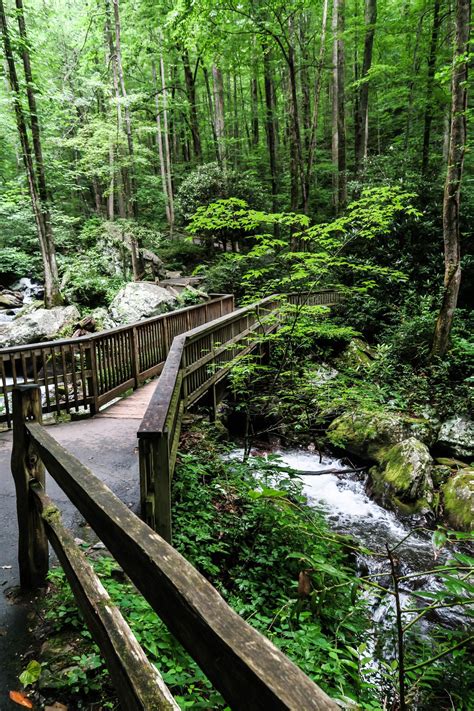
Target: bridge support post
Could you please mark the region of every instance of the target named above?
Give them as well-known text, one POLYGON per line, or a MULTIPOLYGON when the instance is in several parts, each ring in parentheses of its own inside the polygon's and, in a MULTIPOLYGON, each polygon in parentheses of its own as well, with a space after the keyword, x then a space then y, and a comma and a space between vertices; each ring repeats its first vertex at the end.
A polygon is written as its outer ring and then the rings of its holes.
POLYGON ((170 544, 172 539, 171 488, 168 433, 155 433, 152 437, 139 438, 139 460, 141 503, 141 514, 146 523, 170 544))
POLYGON ((45 472, 44 467, 31 444, 29 433, 24 424, 28 421, 42 422, 41 391, 39 385, 22 385, 13 389, 13 445, 11 467, 15 484, 19 535, 18 554, 21 588, 35 589, 45 584, 49 563, 48 542, 42 519, 37 510, 30 487, 31 482, 35 479, 45 490, 45 472))

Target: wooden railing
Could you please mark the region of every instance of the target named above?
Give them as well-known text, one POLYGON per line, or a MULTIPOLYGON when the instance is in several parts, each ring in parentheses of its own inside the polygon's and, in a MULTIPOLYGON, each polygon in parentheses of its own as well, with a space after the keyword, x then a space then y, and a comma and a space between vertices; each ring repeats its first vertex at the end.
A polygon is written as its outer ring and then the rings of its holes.
POLYGON ((149 662, 128 625, 112 602, 88 561, 62 523, 60 512, 45 493, 44 466, 99 537, 130 579, 173 634, 198 664, 232 709, 253 710, 336 711, 339 707, 273 644, 236 614, 207 580, 162 538, 137 517, 87 468, 57 442, 41 424, 41 398, 39 386, 25 385, 13 390, 13 444, 12 469, 16 487, 19 533, 19 558, 22 587, 35 588, 45 583, 48 567, 48 541, 52 544, 64 569, 79 607, 94 639, 102 652, 123 709, 129 711, 156 711, 179 708, 156 668, 149 662))
POLYGON ((227 375, 231 364, 237 356, 241 356, 253 350, 260 341, 259 335, 277 329, 279 322, 279 308, 284 299, 295 305, 335 305, 343 299, 337 290, 323 290, 309 294, 274 295, 182 334, 174 339, 158 383, 138 431, 140 472, 141 510, 143 519, 169 543, 172 539, 171 502, 171 480, 174 470, 179 441, 183 412, 209 393, 214 413, 218 396, 217 386, 227 375))
POLYGON ((161 371, 170 346, 175 336, 230 312, 234 309, 233 295, 217 295, 204 303, 181 309, 125 326, 74 339, 66 339, 9 348, 0 349, 0 420, 11 426, 11 392, 18 383, 33 383, 42 386, 42 412, 78 412, 80 408, 88 408, 93 415, 103 405, 131 388, 135 388, 161 371))

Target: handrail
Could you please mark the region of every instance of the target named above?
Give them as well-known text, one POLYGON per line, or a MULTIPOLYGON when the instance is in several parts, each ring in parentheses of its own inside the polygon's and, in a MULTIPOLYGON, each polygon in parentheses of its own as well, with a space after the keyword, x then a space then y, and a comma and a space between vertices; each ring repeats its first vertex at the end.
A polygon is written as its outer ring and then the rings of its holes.
POLYGON ((128 576, 176 638, 187 650, 232 709, 336 711, 339 707, 291 661, 267 639, 230 608, 218 592, 191 564, 133 513, 86 467, 56 441, 41 424, 40 389, 36 386, 20 386, 14 390, 14 446, 12 465, 18 504, 20 577, 23 586, 37 587, 45 581, 48 565, 48 537, 57 551, 76 598, 94 639, 100 646, 118 693, 120 702, 127 711, 151 711, 177 707, 159 674, 152 668, 119 612, 113 608, 98 579, 60 521, 60 513, 44 493, 44 466, 90 525, 128 576))
POLYGON ((273 315, 285 298, 293 305, 334 305, 342 300, 341 294, 333 288, 307 294, 273 295, 188 331, 174 340, 159 380, 138 430, 140 475, 141 513, 144 520, 166 540, 172 542, 171 501, 171 483, 178 449, 182 417, 185 411, 209 393, 214 415, 219 394, 217 386, 226 376, 233 360, 255 349, 259 339, 252 337, 255 332, 268 332, 277 329, 278 321, 273 315))
POLYGON ((208 301, 137 322, 75 339, 71 338, 0 349, 0 405, 3 397, 4 412, 0 414, 0 422, 5 421, 11 426, 11 409, 9 396, 15 385, 22 383, 34 383, 42 386, 44 394, 42 412, 78 412, 80 408, 88 408, 92 415, 103 405, 131 388, 137 388, 146 380, 158 374, 163 366, 170 345, 176 335, 233 310, 234 302, 232 295, 212 295, 208 301), (14 382, 8 382, 9 376, 14 382))

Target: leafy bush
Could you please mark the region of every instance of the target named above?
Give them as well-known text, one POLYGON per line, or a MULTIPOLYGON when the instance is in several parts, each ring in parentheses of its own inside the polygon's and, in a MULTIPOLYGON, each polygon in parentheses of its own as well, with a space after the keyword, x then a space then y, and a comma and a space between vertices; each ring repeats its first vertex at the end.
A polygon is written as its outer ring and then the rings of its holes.
POLYGON ((177 213, 183 222, 186 224, 199 207, 207 205, 215 200, 234 197, 244 200, 253 208, 263 207, 265 200, 265 190, 252 173, 248 172, 239 172, 231 170, 224 171, 217 163, 210 163, 198 167, 183 181, 176 194, 175 204, 177 213))
POLYGON ((247 269, 245 263, 237 254, 225 253, 218 256, 216 260, 213 264, 205 266, 198 272, 204 276, 204 289, 209 293, 233 293, 238 300, 244 295, 244 286, 242 282, 243 275, 247 269))
POLYGON ((7 247, 0 250, 0 284, 4 285, 8 285, 16 279, 30 275, 32 271, 32 262, 35 263, 31 256, 20 249, 15 247, 7 247))
POLYGON ((67 301, 91 308, 108 305, 125 282, 121 276, 110 276, 102 264, 102 256, 94 249, 90 249, 85 252, 69 258, 62 258, 61 263, 62 279, 63 287, 62 291, 67 301))
POLYGON ((180 239, 171 241, 162 241, 156 252, 169 270, 175 270, 189 272, 203 263, 205 250, 201 245, 193 243, 187 240, 180 239))

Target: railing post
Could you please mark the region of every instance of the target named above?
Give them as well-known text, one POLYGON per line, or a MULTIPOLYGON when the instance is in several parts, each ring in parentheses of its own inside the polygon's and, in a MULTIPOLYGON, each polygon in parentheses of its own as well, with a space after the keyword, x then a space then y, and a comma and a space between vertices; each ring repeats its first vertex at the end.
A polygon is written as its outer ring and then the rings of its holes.
POLYGON ((94 416, 98 410, 98 376, 95 344, 93 340, 91 340, 88 347, 85 352, 86 362, 86 369, 91 372, 87 379, 90 412, 94 416))
POLYGON ((163 433, 155 433, 151 437, 139 438, 139 464, 140 478, 141 512, 142 517, 147 524, 168 542, 171 543, 172 532, 171 499, 171 475, 170 470, 168 432, 163 433))
POLYGON ((131 360, 132 358, 131 367, 132 375, 134 379, 134 387, 136 390, 139 386, 140 382, 139 375, 140 377, 139 343, 138 342, 138 331, 137 327, 133 326, 130 333, 129 340, 131 348, 131 360))
POLYGON ((44 467, 31 445, 29 435, 24 423, 28 421, 42 422, 41 391, 39 385, 21 385, 13 389, 13 445, 11 467, 16 491, 18 526, 19 533, 18 556, 21 588, 35 588, 44 585, 49 566, 48 553, 48 542, 43 523, 34 503, 33 496, 30 490, 30 482, 34 477, 45 489, 45 474, 44 467))

